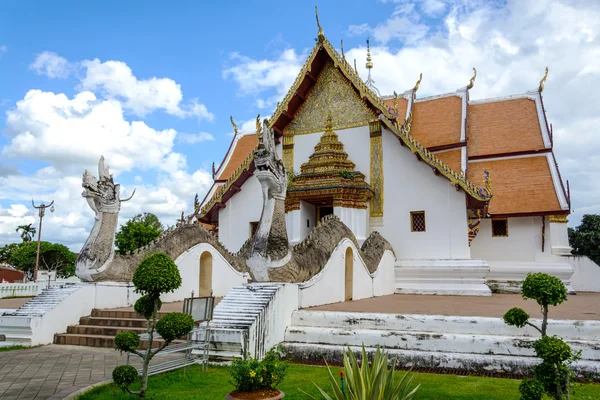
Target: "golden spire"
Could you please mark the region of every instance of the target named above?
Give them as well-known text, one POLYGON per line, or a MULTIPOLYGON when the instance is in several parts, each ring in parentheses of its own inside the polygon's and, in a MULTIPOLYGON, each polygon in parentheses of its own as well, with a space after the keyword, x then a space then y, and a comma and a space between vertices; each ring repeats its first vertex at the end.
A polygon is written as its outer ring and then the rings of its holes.
POLYGON ((238 133, 238 128, 234 121, 232 116, 230 116, 230 121, 233 127, 235 135, 236 134, 238 133))
POLYGON ((416 83, 413 89, 414 93, 415 92, 419 89, 420 84, 422 80, 422 73, 420 73, 420 75, 419 79, 416 83))
POLYGON ((541 79, 539 87, 539 92, 541 93, 543 91, 545 82, 547 78, 548 74, 548 67, 546 67, 545 72, 545 74, 543 78, 541 79))
POLYGON ((318 12, 318 8, 319 7, 315 6, 316 20, 318 28, 318 35, 319 39, 323 39, 324 37, 324 32, 322 28, 319 19, 318 12))
POLYGON ((345 56, 343 43, 343 39, 341 39, 341 52, 342 58, 346 59, 345 58, 345 56))
POLYGON ((326 122, 325 129, 326 127, 326 132, 332 131, 333 126, 332 119, 332 115, 330 110, 328 110, 326 122))
POLYGON ((470 80, 469 84, 467 85, 467 89, 471 89, 474 85, 474 82, 476 78, 477 72, 475 68, 473 66, 473 71, 474 73, 471 79, 470 80))
POLYGON ((369 69, 369 70, 373 68, 372 57, 371 59, 370 48, 370 42, 369 37, 366 42, 367 42, 367 59, 366 68, 369 69))

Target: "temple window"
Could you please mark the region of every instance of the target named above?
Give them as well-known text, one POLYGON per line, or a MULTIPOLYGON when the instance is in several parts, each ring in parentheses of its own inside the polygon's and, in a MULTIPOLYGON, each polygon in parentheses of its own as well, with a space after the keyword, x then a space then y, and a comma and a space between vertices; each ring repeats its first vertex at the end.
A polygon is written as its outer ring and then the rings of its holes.
POLYGON ((508 222, 506 218, 493 218, 492 221, 492 236, 495 237, 507 237, 508 235, 508 222))
POLYGON ((253 237, 258 227, 259 222, 250 222, 250 237, 253 237))
POLYGON ((415 211, 410 213, 411 219, 411 231, 414 232, 426 232, 425 213, 424 211, 415 211))

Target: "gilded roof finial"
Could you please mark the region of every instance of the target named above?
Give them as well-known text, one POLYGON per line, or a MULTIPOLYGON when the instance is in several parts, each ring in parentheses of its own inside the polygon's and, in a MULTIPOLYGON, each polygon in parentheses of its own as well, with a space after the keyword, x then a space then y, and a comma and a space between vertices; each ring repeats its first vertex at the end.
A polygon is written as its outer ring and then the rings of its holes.
POLYGON ((236 134, 238 133, 238 128, 234 121, 232 116, 230 116, 230 121, 233 127, 235 135, 236 134))
POLYGON ((256 118, 256 133, 260 138, 261 134, 261 129, 260 114, 258 114, 256 118))
POLYGON ((358 74, 357 68, 356 59, 354 59, 354 69, 356 74, 358 74))
POLYGON ((326 132, 328 132, 332 130, 333 126, 332 119, 332 115, 330 110, 328 110, 326 122, 325 129, 326 127, 326 132))
POLYGON ((373 68, 372 57, 371 59, 370 48, 370 39, 368 38, 366 42, 367 44, 367 59, 366 68, 369 69, 369 70, 373 68))
POLYGON ((545 72, 545 74, 543 78, 541 79, 539 87, 539 92, 541 93, 543 91, 545 82, 547 78, 548 74, 548 67, 546 67, 545 72))
POLYGON ((470 80, 469 84, 467 85, 467 89, 471 89, 474 85, 474 82, 476 78, 477 72, 475 68, 473 66, 473 71, 474 73, 470 80))
POLYGON ((398 95, 396 91, 393 92, 394 99, 393 103, 393 107, 395 111, 396 117, 399 113, 398 99, 398 95))
POLYGON ((346 59, 345 58, 345 56, 343 43, 343 39, 341 39, 341 52, 342 58, 346 59))
POLYGON ((418 91, 420 84, 422 80, 422 73, 420 73, 420 76, 413 89, 414 92, 418 91))
POLYGON ((318 12, 318 8, 319 7, 315 6, 316 20, 318 28, 318 35, 319 39, 323 39, 324 37, 324 32, 322 28, 319 19, 318 12))
POLYGON ((484 170, 484 187, 485 189, 491 197, 492 193, 492 181, 490 177, 490 173, 486 170, 484 170))

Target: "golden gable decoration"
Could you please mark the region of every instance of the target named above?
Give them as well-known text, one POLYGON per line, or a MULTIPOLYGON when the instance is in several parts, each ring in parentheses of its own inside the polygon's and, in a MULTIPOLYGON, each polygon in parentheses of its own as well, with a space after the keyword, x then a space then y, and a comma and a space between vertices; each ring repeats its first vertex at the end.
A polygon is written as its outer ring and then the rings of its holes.
POLYGON ((292 121, 284 130, 284 135, 298 135, 324 131, 328 112, 332 117, 332 129, 344 129, 361 126, 367 126, 369 122, 375 120, 376 116, 359 96, 350 83, 330 60, 320 73, 314 86, 292 121))

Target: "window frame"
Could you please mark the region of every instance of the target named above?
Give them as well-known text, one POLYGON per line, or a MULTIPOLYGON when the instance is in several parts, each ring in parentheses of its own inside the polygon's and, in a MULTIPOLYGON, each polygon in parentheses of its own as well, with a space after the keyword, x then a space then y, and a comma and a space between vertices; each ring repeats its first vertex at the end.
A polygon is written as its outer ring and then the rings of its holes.
POLYGON ((508 218, 504 217, 499 217, 501 218, 492 218, 491 221, 491 229, 492 237, 508 237, 509 233, 508 218), (502 235, 495 234, 494 229, 494 222, 497 221, 504 221, 505 225, 505 231, 506 233, 502 235))
POLYGON ((412 211, 410 212, 410 216, 411 232, 426 232, 426 226, 427 228, 426 219, 426 215, 424 210, 420 210, 422 211, 412 211), (414 219, 415 215, 421 215, 422 213, 423 219, 423 230, 416 230, 415 227, 414 219))

